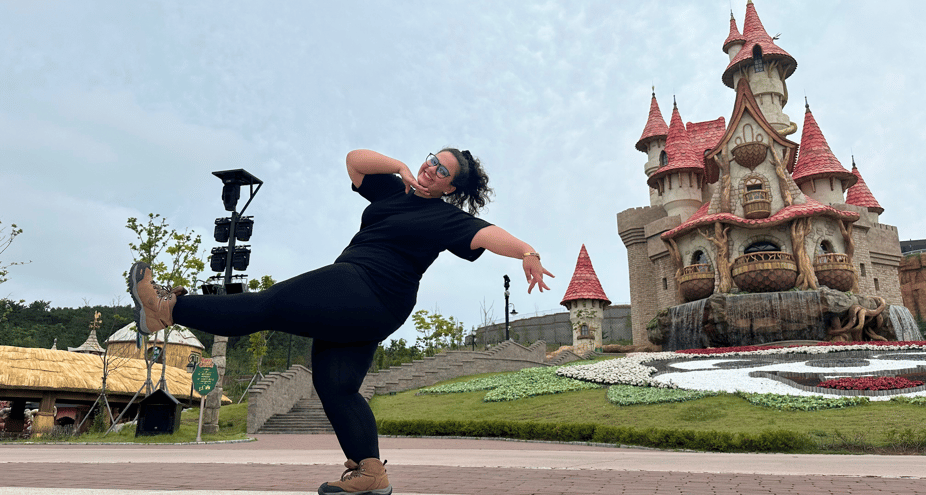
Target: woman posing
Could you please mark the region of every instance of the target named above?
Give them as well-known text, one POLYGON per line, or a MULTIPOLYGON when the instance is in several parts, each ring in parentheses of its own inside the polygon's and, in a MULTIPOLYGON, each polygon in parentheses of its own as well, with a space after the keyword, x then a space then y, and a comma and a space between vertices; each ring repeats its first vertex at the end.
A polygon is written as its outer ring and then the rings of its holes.
POLYGON ((465 260, 474 261, 485 251, 521 260, 530 293, 536 285, 540 291, 549 290, 542 277, 553 276, 542 265, 534 247, 474 215, 488 202, 488 179, 479 161, 468 152, 450 148, 429 155, 415 176, 405 163, 370 150, 351 150, 346 160, 352 188, 371 203, 362 213, 360 230, 334 263, 273 285, 265 291, 222 296, 183 296, 185 290, 164 288, 154 283, 149 265, 139 262, 131 267, 129 285, 135 304, 136 323, 141 334, 150 334, 175 323, 218 335, 239 336, 263 330, 276 330, 313 338, 312 361, 314 386, 346 457, 346 471, 340 480, 322 484, 317 493, 324 495, 337 493, 387 495, 393 491, 380 458, 375 418, 359 391, 379 343, 399 328, 413 311, 421 276, 444 249, 465 260))

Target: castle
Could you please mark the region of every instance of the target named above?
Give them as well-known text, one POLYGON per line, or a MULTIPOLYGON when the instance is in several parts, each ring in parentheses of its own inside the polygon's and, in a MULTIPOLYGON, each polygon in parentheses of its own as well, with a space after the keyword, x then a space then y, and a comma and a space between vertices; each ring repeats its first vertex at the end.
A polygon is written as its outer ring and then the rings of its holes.
POLYGON ((783 111, 789 99, 786 81, 795 71, 798 63, 767 34, 752 2, 748 0, 741 33, 731 12, 729 33, 721 48, 730 58, 720 80, 737 94, 730 118, 684 124, 678 108, 674 103, 668 127, 653 92, 648 118, 635 148, 646 154, 644 169, 650 191, 650 205, 621 211, 617 216, 618 232, 628 252, 633 336, 634 344, 648 344, 646 325, 660 309, 707 297, 714 293, 765 292, 815 289, 822 286, 880 297, 888 304, 902 304, 898 273, 901 256, 897 228, 879 222, 882 209, 868 188, 852 157, 852 171, 845 168, 831 150, 806 101, 800 144, 791 140, 799 127, 783 111))

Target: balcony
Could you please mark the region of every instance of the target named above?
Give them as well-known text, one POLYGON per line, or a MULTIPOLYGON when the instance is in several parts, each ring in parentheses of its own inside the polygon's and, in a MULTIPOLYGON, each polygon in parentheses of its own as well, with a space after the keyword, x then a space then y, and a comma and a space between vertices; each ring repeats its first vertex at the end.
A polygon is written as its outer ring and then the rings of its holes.
POLYGON ((733 280, 736 286, 741 290, 753 293, 787 291, 794 287, 797 279, 797 266, 791 254, 778 251, 762 251, 743 255, 735 259, 731 268, 733 280))
POLYGON ((703 299, 710 296, 714 292, 715 278, 714 273, 711 266, 707 264, 695 264, 684 267, 678 278, 679 287, 682 297, 687 301, 693 301, 703 299))
POLYGON ((760 189, 756 190, 748 191, 743 194, 743 201, 744 217, 748 219, 760 219, 769 217, 771 213, 771 196, 769 191, 765 189, 760 189))
POLYGON ((817 256, 814 261, 813 267, 819 284, 838 291, 847 292, 851 290, 856 279, 856 275, 848 255, 839 253, 831 253, 817 256))

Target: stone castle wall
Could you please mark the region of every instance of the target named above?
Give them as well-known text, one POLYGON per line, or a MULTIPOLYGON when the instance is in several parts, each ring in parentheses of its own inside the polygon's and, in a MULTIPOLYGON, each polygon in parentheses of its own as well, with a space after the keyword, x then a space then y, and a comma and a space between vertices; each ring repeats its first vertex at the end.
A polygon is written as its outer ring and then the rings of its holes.
POLYGON ((904 305, 910 310, 914 317, 921 320, 926 319, 926 253, 918 253, 906 256, 901 260, 900 267, 900 280, 902 297, 904 305))

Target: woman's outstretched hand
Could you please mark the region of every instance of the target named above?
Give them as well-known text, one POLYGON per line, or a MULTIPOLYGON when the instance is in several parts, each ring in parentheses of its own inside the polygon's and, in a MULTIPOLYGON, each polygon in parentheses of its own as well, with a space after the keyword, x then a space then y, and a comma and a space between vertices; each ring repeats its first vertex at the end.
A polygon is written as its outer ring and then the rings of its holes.
POLYGON ((405 185, 405 193, 407 194, 412 187, 417 191, 421 192, 423 194, 427 196, 428 190, 417 182, 416 177, 412 173, 408 167, 403 165, 399 170, 399 174, 402 180, 405 185))
POLYGON ((528 293, 530 294, 535 285, 539 288, 540 292, 550 289, 543 280, 543 276, 547 275, 554 279, 556 277, 543 267, 538 257, 534 256, 525 256, 522 263, 528 285, 528 293))

